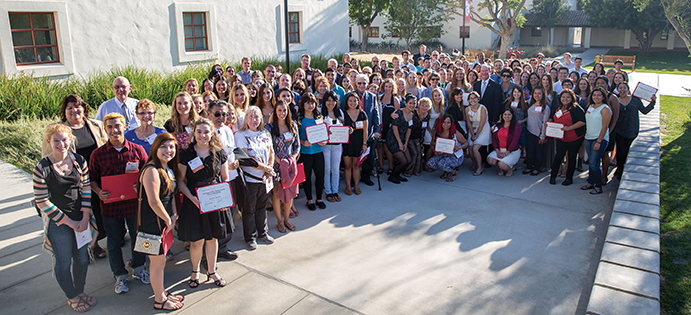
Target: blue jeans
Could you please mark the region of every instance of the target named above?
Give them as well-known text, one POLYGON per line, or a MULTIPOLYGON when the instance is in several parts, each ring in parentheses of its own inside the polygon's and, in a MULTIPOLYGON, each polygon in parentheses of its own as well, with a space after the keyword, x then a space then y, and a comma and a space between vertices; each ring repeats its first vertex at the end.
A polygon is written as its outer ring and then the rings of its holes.
POLYGON ((338 145, 325 145, 323 149, 325 164, 324 176, 325 178, 324 183, 326 194, 333 194, 338 193, 339 189, 339 169, 342 153, 342 147, 339 143, 338 145))
POLYGON ((587 182, 591 185, 598 188, 602 187, 602 171, 600 167, 600 161, 608 145, 608 141, 604 139, 601 141, 599 150, 595 151, 594 146, 597 140, 589 140, 585 139, 585 146, 589 161, 589 172, 587 182))
POLYGON ((130 247, 132 258, 132 267, 135 273, 139 272, 145 267, 146 255, 133 250, 136 242, 137 226, 137 215, 126 218, 116 218, 118 219, 103 217, 103 223, 107 233, 107 249, 110 266, 114 276, 117 279, 126 279, 128 275, 123 259, 121 246, 125 232, 125 223, 129 229, 130 241, 130 247))
POLYGON ((77 250, 74 230, 65 224, 58 226, 50 219, 47 231, 47 237, 51 244, 53 249, 53 257, 55 278, 68 299, 74 298, 84 292, 85 283, 89 260, 88 255, 88 245, 85 245, 81 248, 77 250))

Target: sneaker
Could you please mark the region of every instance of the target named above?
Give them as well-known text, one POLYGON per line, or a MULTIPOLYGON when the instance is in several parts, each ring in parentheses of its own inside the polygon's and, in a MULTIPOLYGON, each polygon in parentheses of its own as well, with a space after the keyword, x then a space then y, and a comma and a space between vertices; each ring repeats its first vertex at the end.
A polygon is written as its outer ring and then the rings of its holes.
POLYGON ((150 280, 149 273, 144 269, 142 269, 141 272, 137 273, 133 273, 132 278, 138 280, 139 280, 144 284, 150 284, 150 280))
POLYGON ((274 238, 267 234, 265 236, 261 238, 262 240, 268 244, 273 244, 275 240, 274 238))
POLYGON ((115 285, 115 293, 118 294, 126 293, 129 291, 128 284, 128 280, 126 279, 119 279, 121 280, 116 280, 115 285))
POLYGON ((247 242, 247 245, 250 250, 253 250, 257 249, 257 242, 255 240, 251 240, 253 241, 247 242))

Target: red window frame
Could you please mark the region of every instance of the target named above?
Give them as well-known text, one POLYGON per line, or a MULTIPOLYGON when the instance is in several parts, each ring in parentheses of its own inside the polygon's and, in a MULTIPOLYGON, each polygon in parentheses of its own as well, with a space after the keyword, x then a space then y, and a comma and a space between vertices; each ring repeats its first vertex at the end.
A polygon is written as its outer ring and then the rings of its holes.
POLYGON ((380 36, 379 27, 370 27, 368 30, 368 35, 367 33, 368 38, 379 38, 380 36), (376 33, 375 35, 375 31, 376 29, 376 33))
POLYGON ((15 58, 16 65, 20 66, 24 65, 47 64, 60 63, 60 55, 57 38, 57 32, 55 24, 55 14, 51 12, 9 12, 10 15, 29 15, 30 29, 13 29, 10 24, 11 33, 31 31, 33 46, 15 46, 13 41, 13 49, 23 49, 32 48, 34 53, 34 58, 35 62, 29 62, 19 63, 15 58), (53 31, 54 41, 55 44, 49 45, 36 45, 36 40, 34 31, 53 31), (33 22, 33 15, 50 15, 52 23, 51 28, 47 29, 34 29, 33 22), (48 61, 39 61, 37 50, 39 48, 47 48, 50 47, 55 47, 56 55, 56 60, 48 61))
POLYGON ((296 44, 300 43, 300 13, 298 12, 288 12, 288 33, 289 43, 292 44, 296 44), (293 21, 292 17, 294 16, 298 17, 293 21), (292 27, 295 26, 295 31, 290 31, 294 28, 292 27), (293 36, 295 36, 297 40, 293 40, 293 36))
POLYGON ((183 12, 183 22, 184 20, 185 14, 190 14, 192 24, 183 24, 183 31, 185 27, 192 26, 192 37, 184 37, 185 44, 188 39, 192 39, 193 43, 193 49, 188 49, 185 45, 185 51, 204 51, 208 50, 209 45, 208 38, 208 31, 207 24, 208 18, 206 12, 183 12), (203 14, 204 18, 201 24, 197 24, 194 19, 194 14, 203 14), (196 44, 199 39, 203 39, 205 44, 203 49, 196 49, 197 45, 196 44), (204 28, 204 36, 194 36, 196 33, 196 28, 204 28))

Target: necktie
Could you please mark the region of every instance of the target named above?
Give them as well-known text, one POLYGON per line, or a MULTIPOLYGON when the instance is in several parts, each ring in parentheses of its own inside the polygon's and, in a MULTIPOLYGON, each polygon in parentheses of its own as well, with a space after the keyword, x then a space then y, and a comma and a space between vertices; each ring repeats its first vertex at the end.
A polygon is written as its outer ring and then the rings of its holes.
POLYGON ((127 106, 124 102, 121 107, 122 111, 122 114, 125 119, 126 125, 129 124, 129 119, 128 115, 127 106))
POLYGON ((364 111, 365 110, 364 97, 365 94, 363 93, 361 96, 361 109, 364 111))
POLYGON ((483 97, 487 86, 487 81, 482 81, 481 93, 481 97, 483 97))

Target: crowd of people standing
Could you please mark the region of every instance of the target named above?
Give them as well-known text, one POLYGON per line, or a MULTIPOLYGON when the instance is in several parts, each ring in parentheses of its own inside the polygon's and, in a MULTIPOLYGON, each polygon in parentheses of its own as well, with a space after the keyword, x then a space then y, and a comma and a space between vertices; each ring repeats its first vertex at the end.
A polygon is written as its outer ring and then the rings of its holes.
POLYGON ((171 115, 162 128, 153 125, 157 107, 149 99, 130 99, 131 86, 127 78, 115 77, 112 87, 115 97, 100 105, 94 119, 89 118, 89 107, 78 95, 68 94, 61 103, 60 121, 46 127, 42 148, 44 157, 33 171, 36 204, 45 224, 45 248, 53 254, 55 276, 71 308, 80 313, 96 305, 96 298, 83 293, 90 257, 108 258, 115 282, 114 289, 117 295, 129 291, 129 265, 133 279, 152 285, 155 309, 175 310, 183 307, 184 296, 166 293, 163 280, 166 261, 175 258, 163 245, 157 253, 145 253, 135 248, 138 232, 162 237, 174 231, 190 252, 190 288, 199 287, 201 268, 206 270, 207 279, 221 287, 227 284, 216 271, 217 258, 233 260, 238 256, 228 247, 238 215, 242 217, 243 239, 250 251, 258 248, 257 240, 272 245, 267 210, 275 215, 277 232, 284 233, 298 229, 290 220, 301 213, 293 201, 303 189, 306 210, 326 209, 327 203, 342 202, 340 191, 349 196, 362 194, 361 185, 374 186, 372 178, 385 174, 392 184, 401 184, 424 172, 441 171, 441 178, 451 183, 458 177, 465 156, 471 157, 470 170, 475 177, 496 166, 498 176, 511 177, 524 160, 523 174, 536 176, 551 169, 549 183, 562 176, 565 187, 574 183, 574 173, 588 161, 588 179, 580 188, 599 195, 609 179, 611 157, 616 156, 615 178, 620 178, 631 144, 639 132, 639 113, 647 114, 655 106, 655 98, 647 105, 632 93, 627 74, 618 66, 611 72, 598 62, 591 72, 582 68, 582 59, 565 54, 565 62, 545 63, 542 53, 524 62, 515 58, 491 60, 481 53, 472 61, 443 53, 440 47, 429 55, 424 44, 414 56, 407 50, 387 61, 375 56, 367 67, 346 53, 341 62, 330 58, 327 70, 310 68, 310 55, 301 55, 301 67, 285 74, 280 66, 268 65, 263 71, 253 70, 251 58, 242 58, 242 70, 215 65, 202 83, 190 78, 171 103, 171 115), (197 188, 228 182, 235 204, 216 211, 202 212, 197 188), (309 140, 320 124, 330 133, 338 126, 347 133, 347 140, 309 140), (111 178, 136 172, 132 191, 114 193, 111 178), (88 230, 93 216, 95 233, 89 246, 77 246, 77 235, 88 230), (558 123, 563 136, 547 136, 548 123, 558 123), (131 259, 124 262, 122 250, 129 231, 131 259), (97 243, 107 237, 106 251, 97 243), (341 190, 341 170, 345 187, 341 190))

